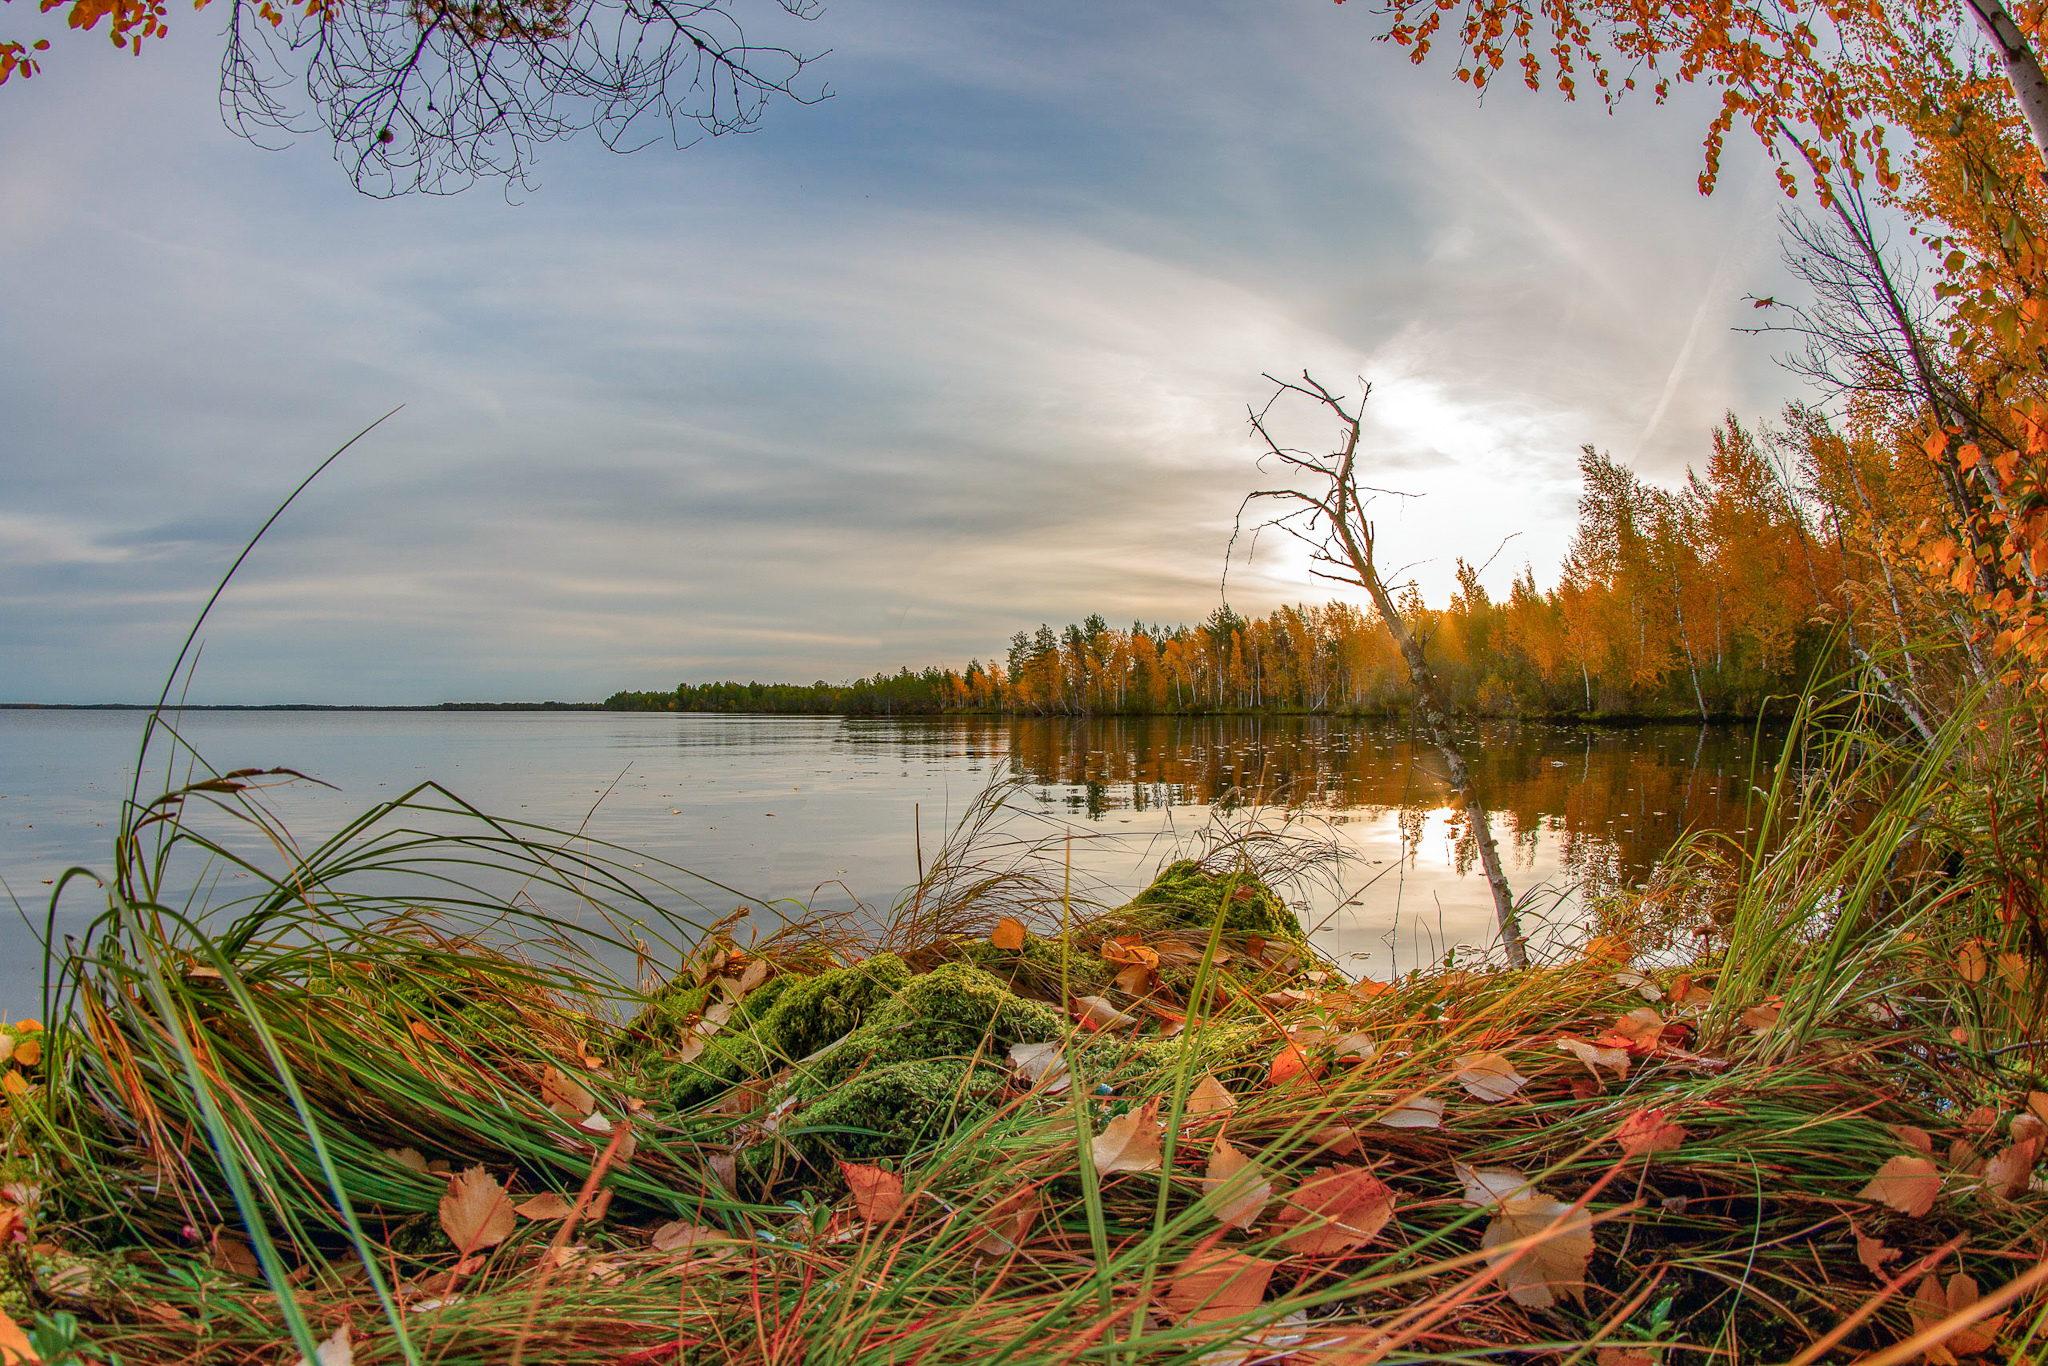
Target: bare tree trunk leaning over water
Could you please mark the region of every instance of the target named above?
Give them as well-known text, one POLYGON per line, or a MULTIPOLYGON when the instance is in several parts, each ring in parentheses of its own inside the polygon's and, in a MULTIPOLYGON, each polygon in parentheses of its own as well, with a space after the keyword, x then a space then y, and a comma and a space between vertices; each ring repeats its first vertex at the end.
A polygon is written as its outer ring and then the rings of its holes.
POLYGON ((1428 667, 1423 646, 1402 616, 1377 569, 1373 554, 1373 527, 1366 519, 1355 471, 1363 405, 1371 390, 1367 384, 1355 410, 1346 411, 1341 400, 1305 372, 1299 384, 1273 379, 1278 389, 1265 408, 1250 412, 1251 427, 1271 456, 1318 483, 1315 494, 1292 488, 1256 490, 1245 499, 1275 499, 1297 506, 1263 525, 1277 527, 1309 545, 1313 563, 1330 566, 1335 572, 1312 569, 1317 575, 1366 589, 1406 664, 1423 728, 1446 764, 1447 775, 1471 820, 1482 868, 1494 900, 1501 940, 1511 968, 1527 967, 1527 955, 1513 896, 1502 870, 1487 811, 1449 728, 1450 719, 1428 667), (1279 445, 1266 424, 1273 403, 1290 392, 1310 399, 1338 417, 1341 434, 1338 450, 1321 457, 1279 445))

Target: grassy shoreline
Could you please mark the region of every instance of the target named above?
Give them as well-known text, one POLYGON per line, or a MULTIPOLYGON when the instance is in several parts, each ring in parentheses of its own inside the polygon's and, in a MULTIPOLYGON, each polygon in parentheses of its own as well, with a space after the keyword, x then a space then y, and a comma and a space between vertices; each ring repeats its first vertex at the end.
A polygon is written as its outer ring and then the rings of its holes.
POLYGON ((429 786, 381 805, 321 846, 300 850, 263 812, 262 787, 290 774, 224 774, 128 811, 106 914, 82 943, 53 945, 46 1017, 7 1029, 6 1311, 49 1361, 335 1362, 1190 1362, 1904 1360, 1924 1350, 2030 1360, 2048 1326, 2038 1295, 2048 1088, 2039 1073, 2038 847, 2016 824, 2041 781, 2021 720, 1964 711, 1926 751, 1852 724, 1789 746, 1772 783, 1778 843, 1681 849, 1651 888, 1601 903, 1583 945, 1527 971, 1449 960, 1386 983, 1354 983, 1317 958, 1273 889, 1314 871, 1314 858, 1271 831, 1213 843, 1123 905, 1078 899, 1051 850, 1006 843, 993 803, 976 810, 900 902, 867 920, 794 918, 755 940, 619 850, 491 817, 429 786), (187 896, 230 863, 255 885, 202 925, 187 896), (209 831, 225 820, 273 835, 274 862, 239 860, 209 831), (594 942, 641 954, 646 981, 606 972, 594 942))

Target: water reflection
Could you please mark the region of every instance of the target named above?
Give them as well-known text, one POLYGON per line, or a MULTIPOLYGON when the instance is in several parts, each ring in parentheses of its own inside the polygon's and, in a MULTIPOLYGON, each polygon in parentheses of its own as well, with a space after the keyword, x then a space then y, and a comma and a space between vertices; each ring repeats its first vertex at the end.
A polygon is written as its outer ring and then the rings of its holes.
MULTIPOLYGON (((849 722, 843 743, 1006 762, 1046 806, 1093 823, 1147 827, 1172 810, 1288 806, 1307 810, 1340 827, 1367 870, 1400 859, 1399 876, 1345 901, 1335 926, 1375 941, 1364 950, 1377 959, 1404 900, 1434 919, 1433 940, 1486 942, 1491 919, 1470 824, 1451 806, 1441 758, 1400 724, 1305 717, 951 719, 917 725, 849 722)), ((1494 832, 1518 892, 1544 887, 1554 891, 1567 918, 1580 893, 1642 883, 1680 835, 1689 830, 1747 833, 1780 738, 1748 727, 1653 726, 1610 728, 1532 724, 1471 726, 1462 736, 1468 763, 1494 815, 1494 832)))

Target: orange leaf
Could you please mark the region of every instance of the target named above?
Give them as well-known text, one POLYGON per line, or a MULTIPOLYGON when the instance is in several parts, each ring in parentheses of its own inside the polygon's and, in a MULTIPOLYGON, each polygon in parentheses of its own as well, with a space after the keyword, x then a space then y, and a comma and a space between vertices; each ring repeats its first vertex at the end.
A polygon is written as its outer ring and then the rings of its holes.
POLYGON ((1289 1043, 1270 1063, 1268 1080, 1269 1084, 1278 1085, 1302 1076, 1312 1079, 1321 1072, 1320 1064, 1311 1060, 1298 1046, 1289 1043))
POLYGON ((1233 1318, 1255 1309, 1261 1302, 1277 1262, 1215 1248, 1192 1255, 1175 1270, 1162 1298, 1165 1307, 1176 1316, 1200 1322, 1233 1318))
POLYGON ((841 1161, 839 1167, 851 1190, 857 1212, 864 1221, 873 1224, 885 1224, 895 1219, 906 1205, 901 1176, 870 1165, 851 1164, 841 1161))
POLYGON ((513 1207, 517 1214, 530 1220, 546 1222, 565 1219, 574 1209, 575 1201, 559 1192, 546 1191, 540 1193, 513 1207))
POLYGON ((1876 1277, 1882 1281, 1890 1278, 1884 1267, 1883 1263, 1898 1258, 1901 1252, 1877 1239, 1866 1236, 1860 1230, 1856 1232, 1857 1259, 1876 1277))
POLYGON ((1639 1108, 1624 1119, 1613 1138, 1626 1158, 1674 1150, 1688 1137, 1688 1132, 1680 1125, 1670 1121, 1668 1111, 1664 1109, 1639 1108))
POLYGON ((1012 917, 1005 916, 999 919, 988 937, 989 944, 999 950, 1012 952, 1021 951, 1026 940, 1026 930, 1021 922, 1012 917))
POLYGON ((1889 1160, 1880 1167, 1876 1175, 1859 1193, 1859 1198, 1879 1201, 1900 1212, 1915 1217, 1924 1216, 1930 1211, 1939 1192, 1941 1182, 1933 1162, 1924 1157, 1898 1156, 1889 1160))
POLYGON ((1903 1143, 1919 1152, 1924 1156, 1933 1157, 1933 1139, 1924 1129, 1909 1125, 1887 1125, 1888 1130, 1903 1143))
POLYGON ((1351 1165, 1319 1169, 1289 1194, 1277 1221, 1283 1226, 1306 1225, 1283 1239, 1283 1246, 1297 1255, 1315 1256, 1336 1254, 1360 1246, 1375 1237, 1391 1218, 1394 1203, 1392 1191, 1368 1169, 1351 1165))
POLYGON ((0 1310, 0 1362, 7 1366, 24 1366, 42 1362, 22 1329, 13 1318, 0 1310))
POLYGON ((976 1250, 989 1255, 1008 1255, 1022 1242, 1039 1212, 1040 1198, 1036 1187, 1026 1186, 996 1202, 982 1218, 983 1235, 975 1245, 976 1250))

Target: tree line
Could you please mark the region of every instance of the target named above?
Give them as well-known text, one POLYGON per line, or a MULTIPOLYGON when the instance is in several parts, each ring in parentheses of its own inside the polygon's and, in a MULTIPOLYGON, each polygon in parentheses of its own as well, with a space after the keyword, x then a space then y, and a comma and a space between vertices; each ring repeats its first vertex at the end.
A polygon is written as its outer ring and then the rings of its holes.
MULTIPOLYGON (((1859 597, 1852 576, 1861 552, 1845 542, 1851 523, 1830 505, 1837 492, 1825 426, 1794 409, 1782 427, 1758 435, 1731 416, 1713 434, 1706 466, 1673 491, 1650 484, 1605 454, 1585 448, 1577 527, 1554 588, 1541 589, 1527 566, 1503 599, 1492 596, 1466 560, 1456 561, 1457 588, 1445 606, 1429 607, 1411 582, 1402 590, 1397 610, 1421 640, 1443 695, 1471 715, 1728 718, 1757 716, 1773 698, 1793 693, 1840 642, 1839 624, 1859 597)), ((1002 656, 956 668, 901 669, 839 684, 687 683, 665 692, 618 692, 605 704, 616 709, 886 715, 979 711, 1047 715, 1277 712, 1377 716, 1404 710, 1409 694, 1402 662, 1376 611, 1336 600, 1247 616, 1224 605, 1197 624, 1111 626, 1102 616, 1013 636, 1002 656)))

